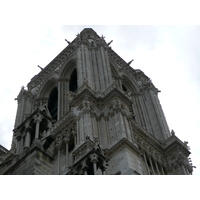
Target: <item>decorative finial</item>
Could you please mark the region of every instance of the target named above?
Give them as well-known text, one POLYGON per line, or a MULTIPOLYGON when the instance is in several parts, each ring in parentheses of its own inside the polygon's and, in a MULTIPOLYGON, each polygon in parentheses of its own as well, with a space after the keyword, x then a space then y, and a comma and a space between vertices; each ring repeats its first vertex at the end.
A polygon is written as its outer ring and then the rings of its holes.
POLYGON ((87 134, 86 139, 87 140, 91 139, 90 138, 87 134))
POLYGON ((38 67, 42 70, 44 69, 38 65, 38 67))
POLYGON ((65 41, 69 44, 72 42, 69 42, 66 38, 65 41))
POLYGON ((103 41, 105 38, 105 36, 102 35, 101 38, 103 41))
POLYGON ((174 136, 175 134, 175 133, 173 129, 172 128, 171 135, 174 136))
POLYGON ((109 46, 113 41, 112 39, 107 45, 109 46))
POLYGON ((133 58, 129 63, 128 61, 128 65, 130 65, 134 60, 133 58))

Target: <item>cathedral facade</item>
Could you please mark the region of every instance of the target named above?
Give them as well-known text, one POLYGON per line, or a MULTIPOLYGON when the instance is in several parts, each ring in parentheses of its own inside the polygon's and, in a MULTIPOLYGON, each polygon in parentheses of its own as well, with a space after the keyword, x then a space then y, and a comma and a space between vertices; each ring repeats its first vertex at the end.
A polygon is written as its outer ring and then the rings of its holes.
POLYGON ((86 28, 71 42, 67 41, 69 45, 43 69, 41 67, 41 72, 32 78, 25 90, 23 86, 17 98, 18 106, 14 128, 12 145, 9 151, 0 145, 0 174, 11 175, 17 174, 36 175, 42 174, 53 175, 150 175, 191 175, 193 170, 189 158, 190 152, 186 142, 182 142, 168 127, 158 96, 159 91, 142 71, 138 69, 134 69, 130 66, 131 62, 127 63, 116 53, 112 49, 109 44, 92 29, 86 28))

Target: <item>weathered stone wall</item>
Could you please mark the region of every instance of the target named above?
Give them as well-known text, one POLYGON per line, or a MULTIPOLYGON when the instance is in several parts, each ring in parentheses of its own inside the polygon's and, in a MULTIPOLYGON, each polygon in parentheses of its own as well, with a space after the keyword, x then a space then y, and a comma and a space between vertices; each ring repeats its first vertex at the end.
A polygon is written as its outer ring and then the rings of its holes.
POLYGON ((142 163, 140 157, 139 157, 134 153, 128 149, 129 148, 124 147, 110 158, 109 163, 108 169, 106 170, 107 174, 115 174, 119 171, 120 171, 122 175, 133 175, 135 174, 135 170, 138 174, 142 175, 143 174, 142 163))
POLYGON ((52 166, 51 161, 52 163, 52 158, 51 158, 45 153, 38 149, 35 149, 23 157, 7 171, 6 170, 5 174, 18 175, 45 175, 52 174, 52 166))

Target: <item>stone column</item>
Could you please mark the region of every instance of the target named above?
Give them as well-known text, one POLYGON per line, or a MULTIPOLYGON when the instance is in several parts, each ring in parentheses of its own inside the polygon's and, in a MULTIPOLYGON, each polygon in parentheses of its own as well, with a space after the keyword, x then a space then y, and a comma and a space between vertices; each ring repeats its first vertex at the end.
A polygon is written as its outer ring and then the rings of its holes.
POLYGON ((97 167, 96 163, 98 162, 94 161, 93 160, 93 165, 94 175, 97 175, 97 167))
POLYGON ((144 152, 143 156, 144 154, 144 159, 147 169, 148 174, 150 175, 149 167, 148 166, 146 156, 144 152))
POLYGON ((36 122, 36 126, 35 135, 35 139, 39 139, 39 130, 40 124, 40 120, 37 119, 35 122, 36 122))
POLYGON ((60 175, 60 148, 58 148, 58 166, 57 164, 58 170, 58 175, 60 175))
POLYGON ((16 154, 19 155, 20 153, 20 144, 21 140, 19 136, 17 139, 17 149, 16 154))
POLYGON ((65 110, 64 114, 68 112, 69 112, 70 108, 69 104, 71 97, 70 98, 69 88, 69 84, 70 78, 67 78, 65 83, 64 81, 64 89, 65 87, 64 92, 64 103, 65 107, 64 105, 65 110))
POLYGON ((57 167, 58 171, 57 172, 59 176, 60 173, 60 153, 62 142, 62 136, 60 135, 59 134, 56 138, 55 145, 58 150, 58 163, 57 167))
POLYGON ((126 134, 127 132, 126 136, 127 134, 127 139, 132 142, 133 142, 133 140, 131 134, 129 120, 127 118, 126 114, 123 114, 124 123, 126 128, 126 134))
POLYGON ((104 116, 106 115, 104 115, 103 119, 104 119, 105 128, 105 132, 107 133, 106 137, 107 141, 107 145, 110 145, 112 143, 111 138, 111 136, 109 128, 109 115, 104 116))
POLYGON ((67 132, 65 132, 65 139, 64 137, 66 147, 66 151, 65 154, 66 152, 65 159, 65 168, 68 168, 69 166, 69 156, 68 147, 69 137, 67 132))
POLYGON ((84 175, 88 175, 87 170, 88 168, 89 167, 85 166, 82 168, 84 172, 84 175))
POLYGON ((185 169, 187 173, 187 175, 190 175, 190 173, 188 169, 188 168, 185 167, 185 169))
POLYGON ((149 159, 153 173, 155 175, 154 167, 153 166, 151 157, 149 157, 149 159))
MULTIPOLYGON (((106 171, 105 171, 106 170, 106 167, 104 166, 105 165, 105 163, 103 164, 103 166, 101 167, 101 170, 102 170, 102 175, 106 175, 106 171)), ((105 161, 104 161, 105 162, 105 161)))
POLYGON ((161 165, 161 170, 163 175, 165 175, 164 171, 162 166, 161 165))
POLYGON ((25 147, 30 148, 31 137, 30 130, 31 129, 27 129, 27 131, 25 139, 25 143, 24 147, 27 148, 25 147))
POLYGON ((68 156, 69 158, 68 147, 68 142, 66 142, 66 157, 65 164, 65 168, 68 168, 69 163, 68 156))
POLYGON ((24 153, 23 152, 23 137, 21 135, 20 142, 20 154, 24 153))
POLYGON ((87 169, 84 168, 83 171, 84 169, 84 175, 87 175, 87 169))
POLYGON ((57 114, 57 121, 59 121, 62 115, 61 111, 63 110, 62 97, 63 94, 62 89, 63 89, 62 86, 62 80, 60 79, 58 79, 57 83, 58 87, 57 85, 58 95, 58 99, 57 114))
POLYGON ((98 162, 98 158, 96 154, 95 153, 90 156, 91 160, 91 161, 93 164, 94 175, 98 175, 97 172, 97 164, 96 163, 98 162))
POLYGON ((102 62, 100 53, 100 49, 97 49, 95 53, 96 53, 96 56, 97 60, 96 58, 97 66, 99 72, 100 73, 96 76, 99 77, 100 90, 104 91, 105 89, 105 83, 103 75, 102 66, 102 62))
POLYGON ((100 88, 100 79, 99 81, 100 77, 98 76, 99 72, 99 69, 97 65, 96 54, 94 49, 91 50, 91 55, 93 68, 94 78, 95 76, 94 80, 95 79, 94 83, 95 87, 95 90, 100 90, 101 86, 100 88))
POLYGON ((108 55, 108 51, 106 49, 105 51, 105 60, 106 64, 107 68, 106 66, 107 70, 108 82, 108 88, 112 83, 113 81, 112 74, 110 66, 110 63, 108 55))
POLYGON ((80 143, 80 132, 79 127, 80 125, 79 124, 80 116, 77 116, 76 119, 76 130, 77 134, 76 138, 77 136, 76 141, 77 139, 76 144, 77 145, 81 144, 80 143))
POLYGON ((134 132, 132 128, 132 125, 131 120, 128 120, 129 125, 130 129, 130 133, 132 140, 133 143, 135 144, 134 132))
POLYGON ((124 138, 128 139, 126 132, 125 123, 124 122, 124 118, 120 111, 118 113, 119 118, 118 118, 120 122, 120 123, 121 137, 124 138))
POLYGON ((104 88, 105 86, 105 90, 109 87, 108 80, 108 76, 107 67, 106 63, 107 65, 105 58, 105 54, 104 49, 101 45, 100 50, 101 61, 102 65, 101 63, 102 69, 102 73, 104 74, 103 79, 105 84, 104 88))
POLYGON ((84 175, 88 175, 87 172, 88 166, 86 165, 86 161, 85 159, 82 163, 82 170, 84 171, 84 175))
POLYGON ((121 87, 119 88, 123 90, 122 85, 122 81, 121 77, 117 77, 117 80, 116 78, 118 85, 121 87))
POLYGON ((187 175, 187 173, 183 164, 181 164, 182 172, 183 170, 183 175, 187 175))
POLYGON ((159 176, 160 174, 159 169, 157 163, 157 161, 155 161, 156 168, 158 173, 159 176))

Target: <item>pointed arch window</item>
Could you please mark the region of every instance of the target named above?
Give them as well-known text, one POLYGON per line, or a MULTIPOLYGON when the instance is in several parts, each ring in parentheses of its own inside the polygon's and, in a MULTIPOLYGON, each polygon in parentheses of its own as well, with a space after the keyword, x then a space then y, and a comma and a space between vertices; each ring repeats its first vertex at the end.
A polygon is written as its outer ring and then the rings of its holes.
POLYGON ((124 85, 125 84, 122 84, 122 88, 125 92, 129 91, 127 89, 124 85))
POLYGON ((68 144, 68 150, 69 154, 74 148, 75 146, 75 142, 74 137, 71 133, 68 144))
POLYGON ((70 77, 69 87, 69 91, 74 92, 76 91, 78 87, 77 80, 77 71, 78 70, 74 69, 70 77))
POLYGON ((30 147, 33 142, 35 138, 35 133, 36 125, 34 121, 35 120, 31 120, 30 125, 30 132, 31 136, 30 147))
POLYGON ((58 91, 56 86, 51 92, 49 97, 48 104, 48 108, 51 115, 53 119, 57 120, 58 104, 58 91))

